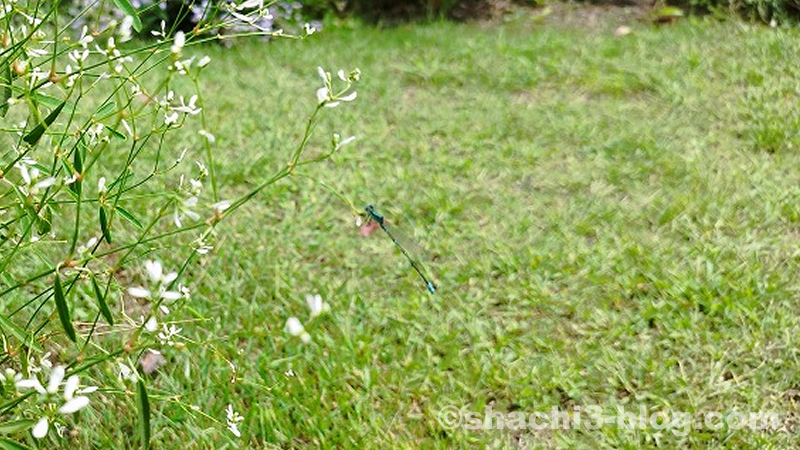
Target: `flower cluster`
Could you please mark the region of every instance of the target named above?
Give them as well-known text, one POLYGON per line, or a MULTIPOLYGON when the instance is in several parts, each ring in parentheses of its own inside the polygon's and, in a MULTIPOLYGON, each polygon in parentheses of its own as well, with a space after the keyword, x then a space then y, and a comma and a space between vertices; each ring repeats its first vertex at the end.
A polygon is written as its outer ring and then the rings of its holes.
POLYGON ((32 428, 32 436, 38 439, 44 438, 47 434, 51 423, 55 423, 59 427, 60 423, 65 417, 75 413, 89 405, 91 399, 87 396, 98 389, 93 386, 80 388, 80 379, 76 374, 65 379, 66 371, 64 366, 58 365, 53 367, 48 364, 38 368, 32 372, 30 377, 26 378, 12 369, 6 369, 4 374, 7 381, 12 381, 16 389, 22 394, 32 389, 39 395, 38 404, 43 414, 32 428), (45 388, 38 376, 45 370, 49 371, 49 379, 45 388))

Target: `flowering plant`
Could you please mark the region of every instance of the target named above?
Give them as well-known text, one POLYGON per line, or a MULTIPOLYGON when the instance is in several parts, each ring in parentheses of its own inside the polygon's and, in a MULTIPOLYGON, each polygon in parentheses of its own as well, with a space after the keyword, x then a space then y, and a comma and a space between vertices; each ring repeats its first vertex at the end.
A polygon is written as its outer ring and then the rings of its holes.
MULTIPOLYGON (((203 16, 190 34, 162 24, 153 34, 157 40, 128 46, 122 43, 143 26, 136 7, 127 0, 113 1, 123 16, 118 22, 89 21, 87 8, 66 24, 53 2, 8 2, 1 13, 0 112, 6 123, 0 135, 4 144, 0 156, 0 287, 0 326, 3 348, 0 387, 0 447, 26 448, 28 443, 59 438, 82 413, 118 398, 134 397, 139 416, 139 436, 144 448, 150 441, 148 378, 167 362, 160 349, 182 349, 192 341, 184 336, 179 311, 192 298, 191 283, 186 280, 186 269, 195 258, 212 253, 216 227, 269 186, 292 174, 297 167, 324 160, 353 139, 334 139, 329 153, 306 158, 305 147, 323 111, 354 99, 360 71, 339 71, 337 79, 319 68, 322 84, 299 145, 288 154, 286 164, 239 198, 220 199, 215 169, 213 130, 206 129, 206 109, 200 79, 212 62, 208 57, 187 56, 186 48, 218 32, 224 24, 203 16), (164 142, 191 120, 200 124, 200 152, 168 147, 164 142), (153 255, 156 244, 173 252, 174 270, 169 270, 153 255), (146 207, 132 200, 143 195, 148 199, 146 207), (81 377, 99 387, 80 387, 81 377), (73 39, 73 26, 80 25, 73 39)), ((285 34, 260 24, 272 6, 250 0, 225 6, 233 19, 254 24, 258 36, 278 37, 285 34)), ((224 423, 232 435, 239 436, 242 418, 229 406, 224 423)), ((325 307, 315 298, 311 309, 318 315, 325 307)), ((308 28, 295 38, 309 35, 308 28)))

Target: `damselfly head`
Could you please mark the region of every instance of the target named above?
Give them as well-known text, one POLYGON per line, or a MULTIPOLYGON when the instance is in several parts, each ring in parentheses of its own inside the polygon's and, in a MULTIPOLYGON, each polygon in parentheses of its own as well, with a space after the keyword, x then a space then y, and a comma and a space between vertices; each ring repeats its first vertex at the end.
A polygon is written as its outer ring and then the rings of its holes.
POLYGON ((377 223, 382 225, 384 222, 384 217, 379 213, 375 210, 373 205, 369 205, 365 207, 365 210, 369 218, 377 223))

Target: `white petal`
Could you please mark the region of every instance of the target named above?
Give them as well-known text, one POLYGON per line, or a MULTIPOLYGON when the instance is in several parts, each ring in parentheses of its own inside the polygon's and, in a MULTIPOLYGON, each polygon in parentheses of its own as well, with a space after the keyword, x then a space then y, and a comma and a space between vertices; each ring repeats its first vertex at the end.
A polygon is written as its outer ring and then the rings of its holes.
POLYGON ((215 210, 214 211, 219 213, 223 212, 228 209, 231 205, 230 201, 224 200, 221 201, 216 203, 211 207, 215 210))
POLYGON ((44 438, 47 434, 49 427, 48 419, 46 417, 42 417, 36 424, 32 429, 32 433, 33 437, 39 439, 44 438))
POLYGON ((163 284, 168 284, 172 283, 176 278, 177 280, 178 274, 175 272, 171 272, 163 276, 162 280, 161 280, 163 284))
POLYGON ((163 269, 161 263, 157 261, 146 261, 145 266, 149 276, 153 282, 159 282, 161 279, 163 273, 163 269))
POLYGON ((161 293, 161 298, 167 300, 177 300, 183 297, 183 296, 180 292, 172 291, 165 291, 161 293))
POLYGON ((59 410, 60 413, 65 414, 71 414, 80 410, 85 407, 89 404, 89 398, 84 396, 79 396, 71 399, 66 402, 59 410))
POLYGON ((151 332, 155 332, 158 328, 158 323, 155 317, 150 317, 150 319, 146 322, 144 326, 147 331, 151 332))
POLYGON ((182 226, 181 216, 179 211, 176 209, 173 215, 173 221, 176 226, 176 227, 181 228, 182 226))
POLYGON ((53 368, 51 374, 47 389, 47 392, 51 394, 57 392, 60 385, 64 378, 65 374, 65 368, 59 365, 53 368))
POLYGON ((337 149, 339 149, 352 142, 356 139, 356 136, 350 136, 342 141, 337 145, 337 149))
POLYGON ((73 396, 79 385, 79 378, 76 374, 67 379, 64 390, 64 396, 66 400, 72 400, 73 396))
POLYGON ((286 323, 286 328, 289 333, 293 336, 297 336, 301 335, 305 331, 303 326, 301 322, 295 317, 290 317, 286 323))
POLYGON ((229 431, 237 437, 241 437, 241 434, 236 423, 228 422, 228 427, 229 431))
POLYGON ((246 9, 259 8, 259 9, 263 7, 263 0, 247 0, 237 6, 236 9, 239 10, 246 9))
POLYGON ((327 83, 328 79, 327 78, 327 74, 322 67, 318 67, 317 70, 320 77, 323 81, 325 83, 327 83))
POLYGON ((343 70, 339 70, 337 73, 338 77, 343 81, 347 81, 347 79, 343 70))
POLYGON ((32 388, 41 394, 46 394, 47 392, 38 379, 34 378, 28 379, 23 379, 16 382, 15 385, 18 389, 27 389, 32 388))
POLYGON ((197 213, 193 211, 189 210, 185 210, 184 213, 184 214, 192 220, 194 221, 198 221, 200 219, 200 215, 197 213))
POLYGON ((149 290, 139 287, 132 287, 128 289, 128 293, 132 296, 138 298, 145 298, 150 297, 151 294, 149 290))
POLYGON ((311 318, 318 316, 322 311, 322 297, 318 294, 316 295, 307 295, 306 300, 309 308, 311 312, 311 318))
POLYGON ((56 180, 55 178, 51 177, 50 177, 38 182, 35 186, 35 187, 41 189, 53 186, 55 184, 56 180))
POLYGON ((327 100, 329 96, 328 93, 328 89, 325 87, 321 87, 323 88, 319 88, 316 92, 316 96, 319 103, 322 103, 327 100))
POLYGON ((341 97, 338 99, 342 101, 349 102, 355 100, 357 97, 357 92, 353 92, 343 97, 341 97))

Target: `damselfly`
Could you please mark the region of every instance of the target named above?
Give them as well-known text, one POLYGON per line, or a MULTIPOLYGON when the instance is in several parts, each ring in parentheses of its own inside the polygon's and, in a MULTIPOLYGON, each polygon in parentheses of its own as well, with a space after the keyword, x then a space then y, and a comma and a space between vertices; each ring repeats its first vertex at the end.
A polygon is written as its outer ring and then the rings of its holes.
POLYGON ((430 293, 435 293, 436 288, 430 280, 424 273, 420 261, 411 256, 407 248, 412 241, 394 229, 390 230, 383 215, 377 212, 372 205, 368 205, 365 209, 370 219, 379 225, 382 230, 389 236, 394 244, 399 248, 401 252, 408 260, 413 268, 425 283, 426 287, 430 293))

